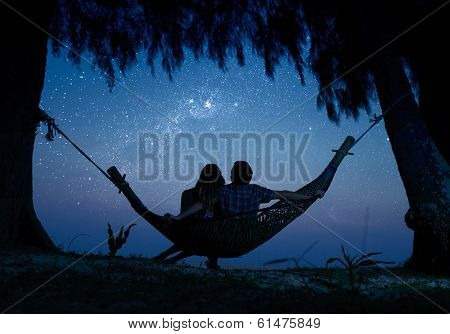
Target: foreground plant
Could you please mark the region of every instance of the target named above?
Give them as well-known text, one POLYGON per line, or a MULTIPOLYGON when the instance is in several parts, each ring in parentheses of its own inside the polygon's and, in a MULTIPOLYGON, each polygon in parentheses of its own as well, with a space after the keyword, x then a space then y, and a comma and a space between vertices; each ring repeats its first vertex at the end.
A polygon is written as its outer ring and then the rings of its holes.
POLYGON ((131 228, 137 224, 130 224, 124 232, 124 228, 125 227, 121 226, 119 233, 115 236, 112 229, 110 224, 108 222, 108 240, 109 252, 109 256, 115 256, 117 252, 126 242, 130 233, 131 228))
POLYGON ((388 261, 374 260, 370 257, 382 254, 382 252, 371 252, 363 255, 351 257, 349 255, 346 251, 343 245, 341 245, 341 248, 343 256, 342 258, 335 257, 329 258, 326 262, 326 267, 335 262, 342 264, 348 273, 349 281, 351 289, 354 293, 356 291, 355 278, 356 273, 358 269, 365 267, 371 267, 380 265, 385 264, 393 264, 396 262, 388 261))

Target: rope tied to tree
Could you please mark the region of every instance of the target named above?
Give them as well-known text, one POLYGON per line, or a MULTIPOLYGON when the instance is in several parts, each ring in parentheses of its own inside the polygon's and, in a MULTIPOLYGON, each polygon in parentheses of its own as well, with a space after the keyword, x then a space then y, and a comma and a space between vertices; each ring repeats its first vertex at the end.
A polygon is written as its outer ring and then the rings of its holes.
POLYGON ((125 175, 123 177, 123 183, 118 183, 113 180, 93 159, 76 144, 60 129, 56 123, 54 118, 51 117, 41 109, 39 109, 41 120, 47 123, 47 133, 44 137, 49 141, 53 141, 55 137, 55 134, 58 134, 65 138, 76 150, 92 164, 109 180, 120 189, 122 185, 129 184, 124 181, 125 175))
MULTIPOLYGON (((390 113, 394 106, 408 96, 413 94, 409 92, 401 96, 393 102, 385 112, 383 112, 379 115, 375 114, 373 118, 369 121, 373 124, 371 124, 366 131, 365 131, 356 139, 354 145, 353 143, 353 147, 373 128, 390 113)), ((347 153, 351 155, 353 153, 347 153)))
POLYGON ((55 137, 55 133, 59 133, 58 130, 58 129, 53 118, 49 118, 44 121, 47 123, 47 132, 45 136, 45 138, 49 141, 53 141, 55 137))

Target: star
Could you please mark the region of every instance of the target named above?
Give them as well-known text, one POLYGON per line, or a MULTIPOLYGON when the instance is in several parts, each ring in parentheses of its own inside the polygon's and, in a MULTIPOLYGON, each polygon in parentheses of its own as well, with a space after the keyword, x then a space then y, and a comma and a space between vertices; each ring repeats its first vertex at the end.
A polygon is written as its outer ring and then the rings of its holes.
POLYGON ((212 102, 209 100, 208 100, 204 102, 203 107, 209 109, 213 108, 212 107, 212 102))

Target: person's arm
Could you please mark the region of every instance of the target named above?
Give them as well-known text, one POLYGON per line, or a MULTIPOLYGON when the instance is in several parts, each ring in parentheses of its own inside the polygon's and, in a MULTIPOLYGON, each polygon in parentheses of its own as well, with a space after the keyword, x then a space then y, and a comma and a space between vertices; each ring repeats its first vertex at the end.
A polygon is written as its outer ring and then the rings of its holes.
POLYGON ((320 190, 314 195, 310 196, 296 192, 288 191, 274 191, 275 196, 277 199, 284 200, 298 201, 299 200, 310 199, 315 197, 319 197, 320 198, 324 196, 324 192, 320 190))
POLYGON ((175 216, 171 216, 171 219, 176 220, 181 220, 194 214, 202 210, 202 203, 200 202, 196 202, 185 210, 181 212, 180 213, 179 215, 175 216))

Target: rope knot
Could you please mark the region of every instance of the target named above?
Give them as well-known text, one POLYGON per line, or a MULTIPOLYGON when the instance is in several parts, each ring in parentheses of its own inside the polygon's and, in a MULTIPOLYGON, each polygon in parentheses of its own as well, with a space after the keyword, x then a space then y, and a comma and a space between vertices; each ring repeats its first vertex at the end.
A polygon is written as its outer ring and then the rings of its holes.
POLYGON ((56 134, 58 131, 55 126, 56 125, 54 119, 50 118, 44 121, 47 123, 47 133, 45 136, 45 138, 49 141, 53 141, 55 136, 55 132, 56 134))
POLYGON ((370 122, 377 124, 378 123, 384 118, 384 115, 383 114, 377 115, 375 114, 373 118, 369 120, 371 121, 370 122))
POLYGON ((39 120, 47 123, 47 132, 45 136, 45 138, 49 141, 53 141, 56 133, 60 133, 56 125, 54 118, 50 117, 45 111, 39 108, 38 110, 39 116, 39 120))

